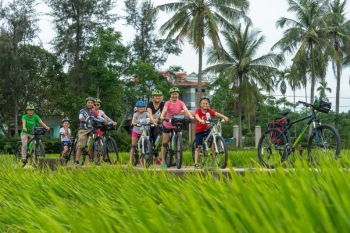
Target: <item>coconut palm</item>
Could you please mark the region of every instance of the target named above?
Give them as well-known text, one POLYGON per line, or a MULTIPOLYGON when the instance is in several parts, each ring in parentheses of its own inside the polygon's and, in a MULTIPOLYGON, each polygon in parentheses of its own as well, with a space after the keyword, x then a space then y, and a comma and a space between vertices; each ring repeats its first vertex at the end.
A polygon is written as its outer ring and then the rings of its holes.
POLYGON ((321 99, 326 98, 326 92, 327 90, 330 94, 332 91, 332 89, 327 86, 329 84, 324 80, 320 82, 320 86, 317 89, 318 92, 319 90, 319 96, 321 99))
MULTIPOLYGON (((280 91, 284 98, 287 90, 287 83, 290 77, 290 69, 286 68, 282 70, 277 70, 275 76, 276 81, 275 85, 280 91)), ((285 104, 284 107, 285 109, 285 104)))
POLYGON ((156 7, 155 12, 160 10, 169 13, 174 12, 174 15, 160 27, 160 34, 167 34, 168 39, 175 37, 180 43, 184 43, 185 39, 195 48, 198 53, 198 95, 200 96, 202 92, 202 76, 203 54, 205 46, 205 37, 208 37, 214 48, 218 51, 221 43, 220 42, 219 33, 220 27, 227 28, 231 24, 238 21, 243 18, 246 22, 250 21, 248 17, 245 14, 249 7, 249 0, 182 0, 179 2, 167 3, 156 7))
POLYGON ((310 72, 310 80, 311 88, 310 102, 313 102, 316 78, 324 78, 328 59, 324 54, 334 56, 334 50, 332 46, 328 41, 325 32, 325 19, 328 8, 328 0, 288 0, 289 7, 287 11, 296 13, 296 20, 283 17, 277 21, 276 26, 282 28, 287 28, 284 32, 284 36, 273 47, 273 49, 280 48, 284 54, 285 53, 294 54, 293 63, 307 62, 308 71, 310 72))
MULTIPOLYGON (((348 46, 350 41, 349 31, 350 27, 350 21, 345 18, 345 7, 347 4, 347 0, 342 1, 338 0, 333 0, 329 6, 329 17, 327 17, 327 34, 333 44, 335 50, 336 50, 337 58, 332 60, 332 66, 335 77, 337 82, 336 87, 336 103, 335 110, 336 114, 339 114, 339 104, 340 94, 341 76, 342 70, 344 65, 349 65, 349 61, 346 59, 346 56, 349 56, 348 46)), ((337 128, 338 123, 336 120, 335 125, 337 128)))
POLYGON ((225 39, 227 50, 224 47, 219 53, 223 56, 219 56, 214 47, 209 47, 207 53, 209 66, 204 72, 215 72, 223 75, 230 80, 230 84, 231 90, 235 96, 238 115, 239 132, 238 145, 242 146, 241 140, 242 130, 242 123, 241 121, 243 109, 252 113, 255 108, 257 100, 256 95, 252 94, 252 90, 257 89, 254 87, 258 86, 268 91, 272 88, 270 76, 271 72, 275 72, 276 70, 273 66, 274 64, 278 64, 283 61, 283 56, 272 53, 267 54, 259 57, 255 57, 259 48, 264 43, 264 36, 259 36, 260 31, 250 31, 250 24, 249 24, 242 30, 241 25, 233 26, 222 33, 225 39))

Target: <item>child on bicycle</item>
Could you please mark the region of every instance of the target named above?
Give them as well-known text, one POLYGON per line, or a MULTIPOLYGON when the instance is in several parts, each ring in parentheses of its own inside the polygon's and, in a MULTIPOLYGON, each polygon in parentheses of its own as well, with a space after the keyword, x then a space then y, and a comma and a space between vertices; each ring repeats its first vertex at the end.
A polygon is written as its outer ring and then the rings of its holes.
POLYGON ((69 127, 70 119, 67 117, 65 117, 61 122, 62 126, 59 131, 61 136, 61 144, 63 149, 61 154, 61 158, 64 158, 66 154, 68 151, 68 145, 70 141, 71 131, 69 127))
POLYGON ((144 101, 140 100, 136 102, 136 105, 137 111, 134 113, 131 124, 132 125, 134 126, 131 133, 131 138, 132 136, 131 142, 130 159, 130 163, 132 166, 132 161, 136 147, 137 147, 137 142, 138 138, 141 134, 141 127, 136 125, 138 124, 136 123, 144 123, 149 119, 149 115, 148 112, 145 112, 146 104, 144 101))
POLYGON ((194 113, 196 118, 195 125, 195 139, 196 143, 195 158, 195 162, 194 166, 197 170, 199 168, 198 161, 198 156, 200 151, 201 151, 203 144, 203 138, 208 135, 209 135, 210 131, 210 127, 209 126, 206 122, 215 116, 220 117, 227 121, 229 120, 229 118, 209 108, 210 104, 210 99, 207 97, 201 97, 199 102, 200 108, 197 108, 194 113))
POLYGON ((35 108, 33 105, 28 105, 26 108, 27 114, 22 115, 22 128, 21 132, 22 150, 22 161, 25 165, 27 162, 27 143, 34 138, 34 131, 35 125, 36 123, 40 123, 48 132, 50 129, 41 119, 37 114, 34 114, 35 108))
MULTIPOLYGON (((183 101, 179 100, 179 95, 180 91, 178 87, 172 87, 174 88, 170 88, 169 92, 171 96, 169 101, 166 101, 162 112, 160 118, 163 121, 166 114, 166 118, 169 119, 174 115, 177 114, 185 113, 190 119, 194 119, 194 118, 187 108, 183 101)), ((172 131, 170 130, 176 127, 174 126, 169 122, 164 121, 163 124, 163 144, 161 149, 162 157, 162 161, 161 165, 162 167, 166 167, 165 159, 166 149, 167 145, 169 141, 169 133, 172 131)))

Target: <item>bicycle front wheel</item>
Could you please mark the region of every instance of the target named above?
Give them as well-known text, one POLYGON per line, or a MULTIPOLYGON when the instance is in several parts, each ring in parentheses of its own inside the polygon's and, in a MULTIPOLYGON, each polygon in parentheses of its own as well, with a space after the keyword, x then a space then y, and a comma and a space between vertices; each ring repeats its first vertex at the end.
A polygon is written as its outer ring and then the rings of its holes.
POLYGON ((258 156, 260 163, 268 168, 274 168, 276 165, 281 163, 282 159, 284 159, 285 149, 285 145, 287 144, 287 140, 285 134, 284 134, 278 129, 267 129, 261 137, 258 144, 258 156))
POLYGON ((100 159, 105 157, 104 156, 106 155, 106 151, 105 140, 103 138, 99 137, 95 139, 94 146, 94 150, 92 154, 93 154, 94 161, 99 163, 100 159))
POLYGON ((226 148, 225 140, 220 136, 216 136, 215 138, 214 147, 213 149, 215 150, 214 158, 217 165, 222 169, 226 168, 227 164, 228 156, 227 146, 226 148))
POLYGON ((119 156, 118 153, 118 148, 116 143, 114 139, 112 138, 107 138, 106 143, 106 148, 107 162, 114 165, 115 164, 117 164, 119 156))
POLYGON ((176 164, 177 169, 181 169, 182 165, 182 150, 183 144, 182 140, 182 136, 179 132, 179 134, 177 134, 175 140, 176 138, 175 142, 176 142, 175 148, 176 164))
POLYGON ((322 160, 335 159, 339 158, 341 146, 341 142, 339 134, 337 130, 333 127, 329 125, 320 125, 316 127, 313 133, 308 140, 308 153, 310 161, 318 163, 322 160))
POLYGON ((14 156, 14 160, 15 164, 21 162, 22 160, 22 151, 21 153, 22 147, 22 143, 17 143, 15 150, 14 156))
POLYGON ((153 143, 148 139, 144 139, 144 162, 146 167, 149 167, 153 159, 153 143))

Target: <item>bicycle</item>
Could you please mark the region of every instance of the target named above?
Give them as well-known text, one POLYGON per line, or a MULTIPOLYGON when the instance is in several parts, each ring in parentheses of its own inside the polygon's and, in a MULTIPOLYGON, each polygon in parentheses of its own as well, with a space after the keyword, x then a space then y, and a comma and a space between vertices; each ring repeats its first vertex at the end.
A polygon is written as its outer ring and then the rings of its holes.
MULTIPOLYGON (((220 120, 219 120, 215 123, 214 119, 210 119, 205 122, 210 125, 210 131, 209 135, 205 136, 203 139, 203 147, 199 155, 198 161, 199 160, 200 162, 201 159, 201 164, 203 167, 208 160, 210 153, 212 156, 213 160, 217 165, 219 167, 222 169, 226 168, 227 164, 228 157, 228 153, 225 141, 223 137, 221 135, 221 123, 225 121, 224 119, 220 120)), ((194 140, 192 144, 192 154, 193 162, 195 162, 195 157, 196 141, 194 140)))
MULTIPOLYGON (((34 136, 27 144, 27 154, 26 156, 27 162, 29 158, 33 164, 37 164, 39 155, 40 156, 45 158, 45 149, 43 144, 40 138, 39 139, 39 135, 43 135, 46 131, 42 128, 34 128, 33 132, 34 136)), ((15 155, 14 153, 15 159, 15 163, 22 161, 22 141, 18 141, 15 150, 15 155)), ((26 164, 27 163, 23 163, 23 168, 26 164)))
POLYGON ((167 167, 175 166, 176 164, 177 169, 181 169, 182 165, 183 152, 182 149, 183 145, 182 136, 182 130, 186 125, 186 124, 191 122, 191 120, 184 117, 186 116, 181 114, 175 115, 173 115, 171 119, 163 119, 166 121, 170 122, 176 128, 171 129, 169 137, 169 141, 166 148, 165 160, 167 167), (175 160, 175 162, 173 165, 173 160, 175 160), (175 157, 176 154, 176 159, 175 157))
POLYGON ((136 124, 137 126, 141 127, 142 132, 138 140, 137 145, 134 151, 133 161, 133 165, 135 166, 140 162, 142 166, 143 164, 148 168, 150 165, 152 161, 153 157, 153 143, 151 139, 150 141, 150 128, 152 124, 151 125, 148 118, 146 123, 140 122, 136 124), (139 156, 141 156, 141 157, 139 161, 139 156))
POLYGON ((331 103, 321 100, 320 102, 315 101, 314 105, 306 102, 300 101, 297 102, 311 110, 311 114, 307 116, 292 122, 291 123, 287 116, 289 112, 279 112, 285 124, 276 125, 275 122, 269 123, 267 129, 261 137, 258 144, 258 156, 260 163, 269 168, 274 168, 277 164, 288 160, 288 156, 293 152, 294 155, 295 150, 301 139, 311 125, 313 126, 312 133, 308 138, 307 145, 308 158, 309 162, 313 162, 317 160, 318 157, 323 156, 323 157, 328 156, 337 159, 340 153, 341 143, 340 137, 338 131, 332 126, 325 124, 321 124, 320 120, 317 117, 317 112, 328 113, 331 107, 331 103), (296 123, 303 121, 309 119, 302 129, 295 141, 291 144, 290 128, 296 123))

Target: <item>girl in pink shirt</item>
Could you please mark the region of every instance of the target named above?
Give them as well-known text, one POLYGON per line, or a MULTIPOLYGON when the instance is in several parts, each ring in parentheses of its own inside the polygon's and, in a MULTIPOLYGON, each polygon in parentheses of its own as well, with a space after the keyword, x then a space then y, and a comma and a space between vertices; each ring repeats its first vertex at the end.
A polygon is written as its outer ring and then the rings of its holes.
MULTIPOLYGON (((174 87, 169 90, 170 96, 171 94, 170 100, 165 103, 163 110, 160 117, 161 120, 164 120, 164 116, 166 115, 166 118, 169 119, 175 114, 181 114, 182 110, 190 119, 194 119, 194 118, 187 108, 183 101, 179 100, 179 94, 180 90, 176 87, 174 87)), ((166 148, 169 141, 169 134, 172 128, 176 128, 169 122, 164 121, 163 124, 163 145, 161 149, 162 155, 162 161, 161 165, 162 167, 166 167, 165 158, 166 148)))

